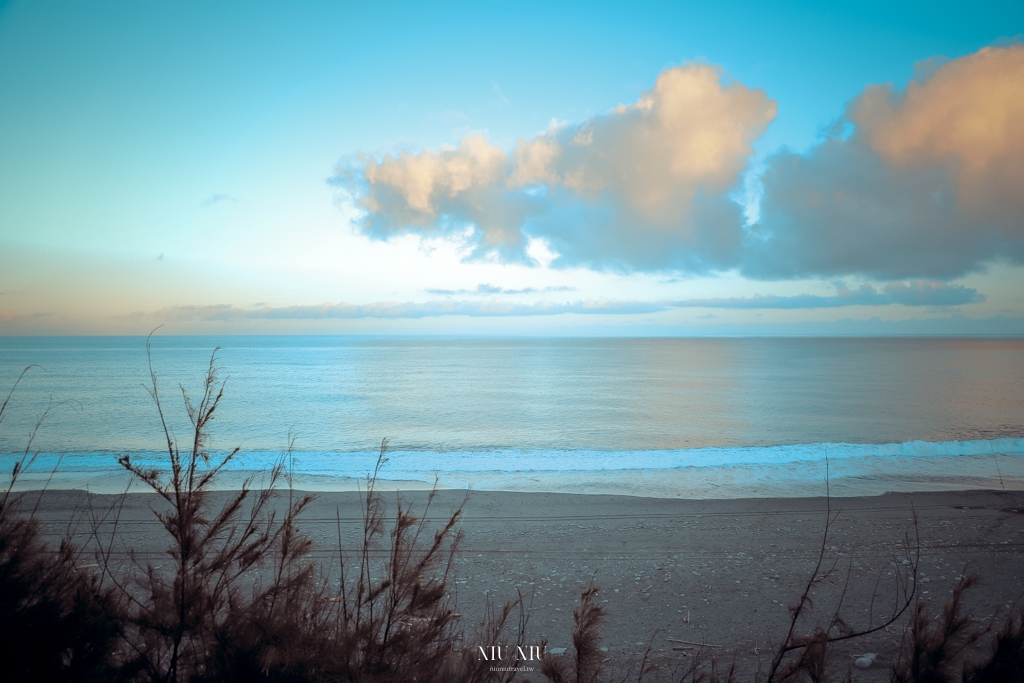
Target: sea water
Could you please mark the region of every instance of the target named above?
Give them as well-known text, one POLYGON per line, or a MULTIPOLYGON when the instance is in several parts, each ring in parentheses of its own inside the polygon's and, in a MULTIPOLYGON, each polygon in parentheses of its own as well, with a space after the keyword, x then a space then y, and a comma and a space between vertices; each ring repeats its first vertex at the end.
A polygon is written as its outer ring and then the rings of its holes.
POLYGON ((953 338, 490 339, 323 337, 153 337, 148 358, 145 337, 0 337, 0 386, 7 392, 25 367, 31 366, 12 397, 0 429, 0 465, 5 473, 25 450, 39 455, 21 485, 84 486, 100 491, 125 484, 116 459, 123 452, 157 468, 166 462, 166 438, 151 391, 154 376, 169 433, 186 451, 192 435, 182 391, 198 402, 211 358, 225 389, 207 444, 215 454, 241 448, 222 482, 234 486, 244 476, 265 470, 286 452, 297 487, 322 490, 354 488, 374 468, 382 439, 389 438, 388 458, 379 477, 397 487, 450 486, 483 489, 699 497, 823 495, 827 479, 832 495, 972 488, 1024 488, 1024 340, 953 338))

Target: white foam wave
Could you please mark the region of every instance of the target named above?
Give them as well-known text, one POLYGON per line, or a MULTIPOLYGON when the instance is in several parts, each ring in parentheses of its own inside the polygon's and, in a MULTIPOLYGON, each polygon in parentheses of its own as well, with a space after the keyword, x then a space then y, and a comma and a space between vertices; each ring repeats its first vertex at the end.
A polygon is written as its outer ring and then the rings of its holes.
MULTIPOLYGON (((435 478, 442 487, 496 490, 589 493, 620 493, 639 496, 717 498, 824 495, 827 474, 833 495, 868 495, 892 491, 943 490, 978 488, 1024 489, 1024 439, 1005 438, 989 440, 871 444, 824 443, 763 447, 730 447, 651 451, 588 451, 524 450, 429 452, 431 451, 391 451, 380 476, 390 488, 418 488, 431 485, 435 478)), ((125 481, 111 453, 72 453, 61 456, 42 454, 19 482, 24 489, 39 486, 56 467, 50 486, 108 490, 123 486, 125 481)), ((314 490, 344 490, 360 486, 376 460, 376 453, 298 452, 292 460, 296 486, 314 490)), ((281 454, 257 452, 241 455, 232 462, 223 482, 232 487, 250 473, 267 470, 281 454)), ((158 467, 164 459, 160 454, 144 453, 136 456, 141 464, 158 467)), ((15 456, 0 456, 0 467, 9 472, 15 456)))

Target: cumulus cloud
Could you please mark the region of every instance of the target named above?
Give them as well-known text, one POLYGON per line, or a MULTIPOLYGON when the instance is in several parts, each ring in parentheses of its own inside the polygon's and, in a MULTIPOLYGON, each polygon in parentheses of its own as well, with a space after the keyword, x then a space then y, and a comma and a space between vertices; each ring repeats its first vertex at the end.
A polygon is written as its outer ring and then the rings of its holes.
POLYGON ((461 230, 470 225, 477 227, 484 248, 520 248, 525 238, 520 229, 528 214, 536 210, 534 199, 526 193, 510 191, 506 184, 510 170, 510 158, 500 147, 492 145, 479 135, 471 135, 463 140, 459 147, 425 151, 418 154, 402 153, 397 156, 386 156, 380 161, 366 159, 360 177, 346 176, 351 188, 361 187, 359 204, 369 212, 363 227, 367 233, 382 238, 408 231, 432 234, 461 230))
POLYGON ((742 259, 743 274, 765 278, 860 274, 881 279, 922 277, 948 279, 982 267, 987 262, 1001 257, 1015 263, 1024 262, 1024 45, 989 48, 940 65, 899 92, 890 85, 869 87, 848 106, 842 125, 852 124, 853 134, 845 138, 838 133, 803 155, 784 152, 768 158, 759 221, 749 237, 742 259))
POLYGON ((841 284, 837 285, 835 295, 829 296, 802 294, 793 296, 759 295, 748 297, 695 299, 672 302, 673 307, 690 307, 732 309, 806 309, 829 308, 863 305, 874 306, 898 304, 906 306, 919 306, 942 307, 982 302, 985 297, 972 288, 938 282, 920 281, 911 283, 896 282, 890 283, 880 290, 866 283, 854 291, 841 284))
POLYGON ((736 269, 745 276, 763 279, 858 276, 876 280, 951 280, 995 261, 1024 262, 1024 44, 1012 43, 943 62, 934 61, 902 90, 890 85, 869 86, 849 104, 828 137, 805 153, 779 152, 764 160, 763 191, 756 224, 747 226, 736 196, 753 147, 775 115, 776 105, 765 93, 731 81, 717 67, 693 63, 666 70, 636 102, 576 124, 558 125, 505 151, 476 134, 454 147, 366 159, 336 178, 365 210, 363 231, 382 240, 399 233, 475 235, 479 251, 494 253, 507 260, 528 260, 526 246, 542 244, 558 256, 553 265, 704 273, 736 269))
POLYGON ((904 169, 949 165, 956 178, 955 188, 961 204, 997 222, 1008 207, 1019 218, 1024 208, 1024 195, 1019 191, 1024 185, 1024 45, 1017 44, 1001 48, 988 48, 941 66, 928 78, 910 84, 904 93, 895 97, 890 87, 869 87, 854 105, 851 115, 871 149, 889 163, 904 169))
POLYGON ((362 229, 379 239, 407 231, 433 235, 473 229, 483 250, 496 250, 508 257, 525 258, 524 249, 530 237, 545 239, 559 255, 560 264, 616 265, 628 268, 673 268, 702 271, 733 266, 741 242, 743 221, 740 207, 729 198, 752 154, 752 145, 776 115, 776 104, 762 92, 728 80, 718 67, 694 63, 666 70, 637 102, 574 125, 557 125, 532 139, 521 139, 509 153, 478 135, 469 136, 457 147, 361 159, 359 167, 340 174, 336 181, 348 189, 367 213, 362 229))

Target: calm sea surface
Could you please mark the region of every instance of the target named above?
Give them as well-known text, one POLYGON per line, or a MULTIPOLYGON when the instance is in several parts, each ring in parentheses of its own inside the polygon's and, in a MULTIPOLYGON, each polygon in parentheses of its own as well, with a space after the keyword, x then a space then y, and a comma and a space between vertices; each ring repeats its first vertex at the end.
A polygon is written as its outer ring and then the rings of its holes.
MULTIPOLYGON (((613 481, 617 471, 661 471, 717 466, 726 481, 738 467, 768 475, 779 464, 861 458, 874 464, 858 476, 882 476, 877 463, 959 462, 965 477, 975 476, 966 463, 996 456, 1003 487, 1018 474, 1024 451, 1024 339, 865 339, 380 339, 329 337, 153 337, 152 359, 166 413, 176 435, 185 439, 189 429, 179 387, 198 397, 213 348, 226 394, 214 425, 212 449, 239 447, 249 454, 238 466, 259 469, 258 459, 283 450, 291 433, 301 472, 323 480, 359 476, 382 437, 391 438, 393 478, 419 480, 432 471, 452 476, 453 485, 474 481, 466 472, 491 473, 475 481, 501 488, 523 488, 536 473, 563 471, 562 482, 613 481)), ((0 430, 0 453, 23 450, 37 418, 54 403, 33 444, 45 457, 66 452, 64 467, 99 473, 114 460, 109 454, 130 451, 148 457, 162 447, 162 433, 154 404, 146 389, 149 378, 144 338, 129 337, 0 337, 0 384, 6 393, 24 367, 35 364, 16 391, 0 430)))

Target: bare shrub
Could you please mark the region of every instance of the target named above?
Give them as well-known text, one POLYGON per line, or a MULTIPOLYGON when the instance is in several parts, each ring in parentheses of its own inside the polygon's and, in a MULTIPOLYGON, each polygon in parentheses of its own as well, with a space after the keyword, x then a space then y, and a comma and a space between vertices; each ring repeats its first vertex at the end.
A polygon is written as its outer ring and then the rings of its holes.
POLYGON ((39 523, 33 518, 19 517, 16 501, 5 496, 0 505, 0 661, 4 661, 4 670, 16 680, 51 681, 76 681, 103 680, 112 676, 113 668, 113 648, 120 634, 122 623, 118 601, 111 591, 101 589, 95 576, 76 567, 76 549, 65 541, 56 551, 45 546, 39 538, 39 523))
MULTIPOLYGON (((311 577, 312 566, 302 560, 312 543, 296 529, 295 519, 312 498, 290 499, 280 522, 270 504, 285 470, 283 457, 270 471, 267 485, 250 498, 253 479, 249 477, 218 511, 210 507, 210 490, 217 476, 238 453, 238 448, 214 460, 207 449, 209 430, 223 396, 224 384, 217 379, 216 350, 208 367, 201 396, 197 405, 182 388, 184 404, 193 429, 184 453, 168 427, 150 357, 151 394, 161 422, 166 443, 169 470, 143 467, 126 453, 117 462, 167 504, 165 509, 153 512, 171 539, 167 552, 174 566, 171 572, 135 562, 134 580, 121 579, 112 569, 108 556, 102 556, 105 578, 120 590, 130 606, 126 638, 131 648, 123 669, 130 678, 172 682, 202 678, 224 661, 223 646, 237 629, 243 630, 262 613, 265 623, 282 626, 275 618, 311 577), (253 584, 247 572, 265 570, 272 557, 272 579, 264 586, 253 584)), ((272 651, 262 653, 264 668, 279 660, 272 651)))
MULTIPOLYGON (((377 476, 386 459, 387 440, 383 441, 373 474, 368 477, 363 510, 363 538, 354 560, 344 550, 338 530, 340 586, 333 595, 319 598, 331 608, 321 613, 326 641, 332 645, 324 663, 331 678, 358 681, 479 681, 502 680, 474 658, 456 650, 462 639, 460 620, 449 599, 447 585, 462 535, 458 528, 462 506, 453 511, 442 526, 431 531, 426 519, 437 490, 430 492, 422 517, 416 517, 399 502, 396 516, 388 532, 383 501, 376 487, 377 476), (385 539, 384 556, 378 578, 373 578, 373 558, 385 539)), ((485 620, 481 630, 497 640, 515 603, 508 604, 501 614, 485 620)))
POLYGON ((920 560, 920 538, 918 532, 916 511, 913 516, 914 542, 906 533, 903 543, 903 565, 895 563, 894 584, 895 591, 891 611, 876 624, 874 620, 874 605, 881 576, 880 572, 868 608, 868 623, 861 628, 853 628, 841 614, 850 581, 853 556, 851 552, 843 589, 826 625, 816 625, 807 635, 800 635, 797 630, 801 620, 813 612, 812 589, 821 583, 835 571, 839 561, 837 555, 826 569, 828 545, 831 529, 839 513, 832 513, 828 469, 828 462, 826 458, 826 506, 824 527, 816 564, 808 578, 799 599, 789 607, 790 621, 785 637, 777 647, 766 677, 766 683, 784 682, 806 678, 813 683, 823 683, 828 680, 828 651, 831 643, 859 638, 886 628, 897 622, 915 601, 918 565, 920 560), (899 566, 907 566, 906 572, 901 572, 899 566))
MULTIPOLYGON (((45 545, 40 538, 40 526, 33 510, 23 510, 24 496, 13 492, 18 478, 35 459, 32 443, 50 408, 38 420, 26 443, 25 449, 13 466, 7 487, 0 496, 0 656, 6 676, 14 680, 51 681, 100 681, 114 677, 113 651, 122 627, 120 606, 113 591, 102 589, 95 575, 76 566, 78 550, 65 538, 56 550, 45 545)), ((0 421, 2 425, 11 397, 31 366, 23 371, 0 407, 0 421)))
MULTIPOLYGON (((197 403, 183 390, 184 402, 193 430, 183 452, 168 427, 150 358, 151 393, 166 437, 169 471, 143 467, 127 454, 118 462, 164 501, 166 509, 154 513, 171 539, 168 551, 174 570, 165 574, 151 564, 136 563, 135 581, 120 579, 104 554, 105 576, 130 602, 123 673, 129 679, 164 682, 217 680, 482 682, 511 680, 512 674, 492 670, 466 654, 459 616, 452 607, 447 586, 460 540, 461 505, 436 529, 426 519, 437 490, 432 491, 420 518, 399 503, 391 520, 375 482, 387 458, 387 440, 383 440, 373 473, 368 475, 363 506, 363 537, 351 554, 343 546, 339 522, 337 572, 308 560, 312 542, 300 531, 297 519, 313 498, 293 494, 287 454, 276 463, 259 490, 254 490, 251 476, 217 509, 211 504, 210 489, 239 449, 214 459, 207 450, 210 427, 223 396, 224 384, 217 379, 216 350, 207 369, 202 394, 197 403), (287 478, 288 500, 280 517, 272 503, 287 478)), ((502 635, 509 616, 522 602, 522 596, 507 603, 500 613, 488 615, 470 642, 493 641, 502 635)), ((516 643, 522 643, 526 619, 522 617, 516 643)))
POLYGON ((1024 681, 1024 609, 1016 615, 1008 615, 1003 628, 998 632, 992 641, 989 659, 966 667, 963 674, 964 683, 1008 683, 1024 681))
POLYGON ((891 676, 892 683, 951 683, 957 676, 954 669, 965 649, 981 638, 985 631, 970 628, 969 619, 962 611, 964 593, 978 582, 976 575, 964 575, 954 589, 951 600, 943 608, 937 620, 930 619, 926 603, 918 603, 911 624, 909 641, 892 669, 891 676))

